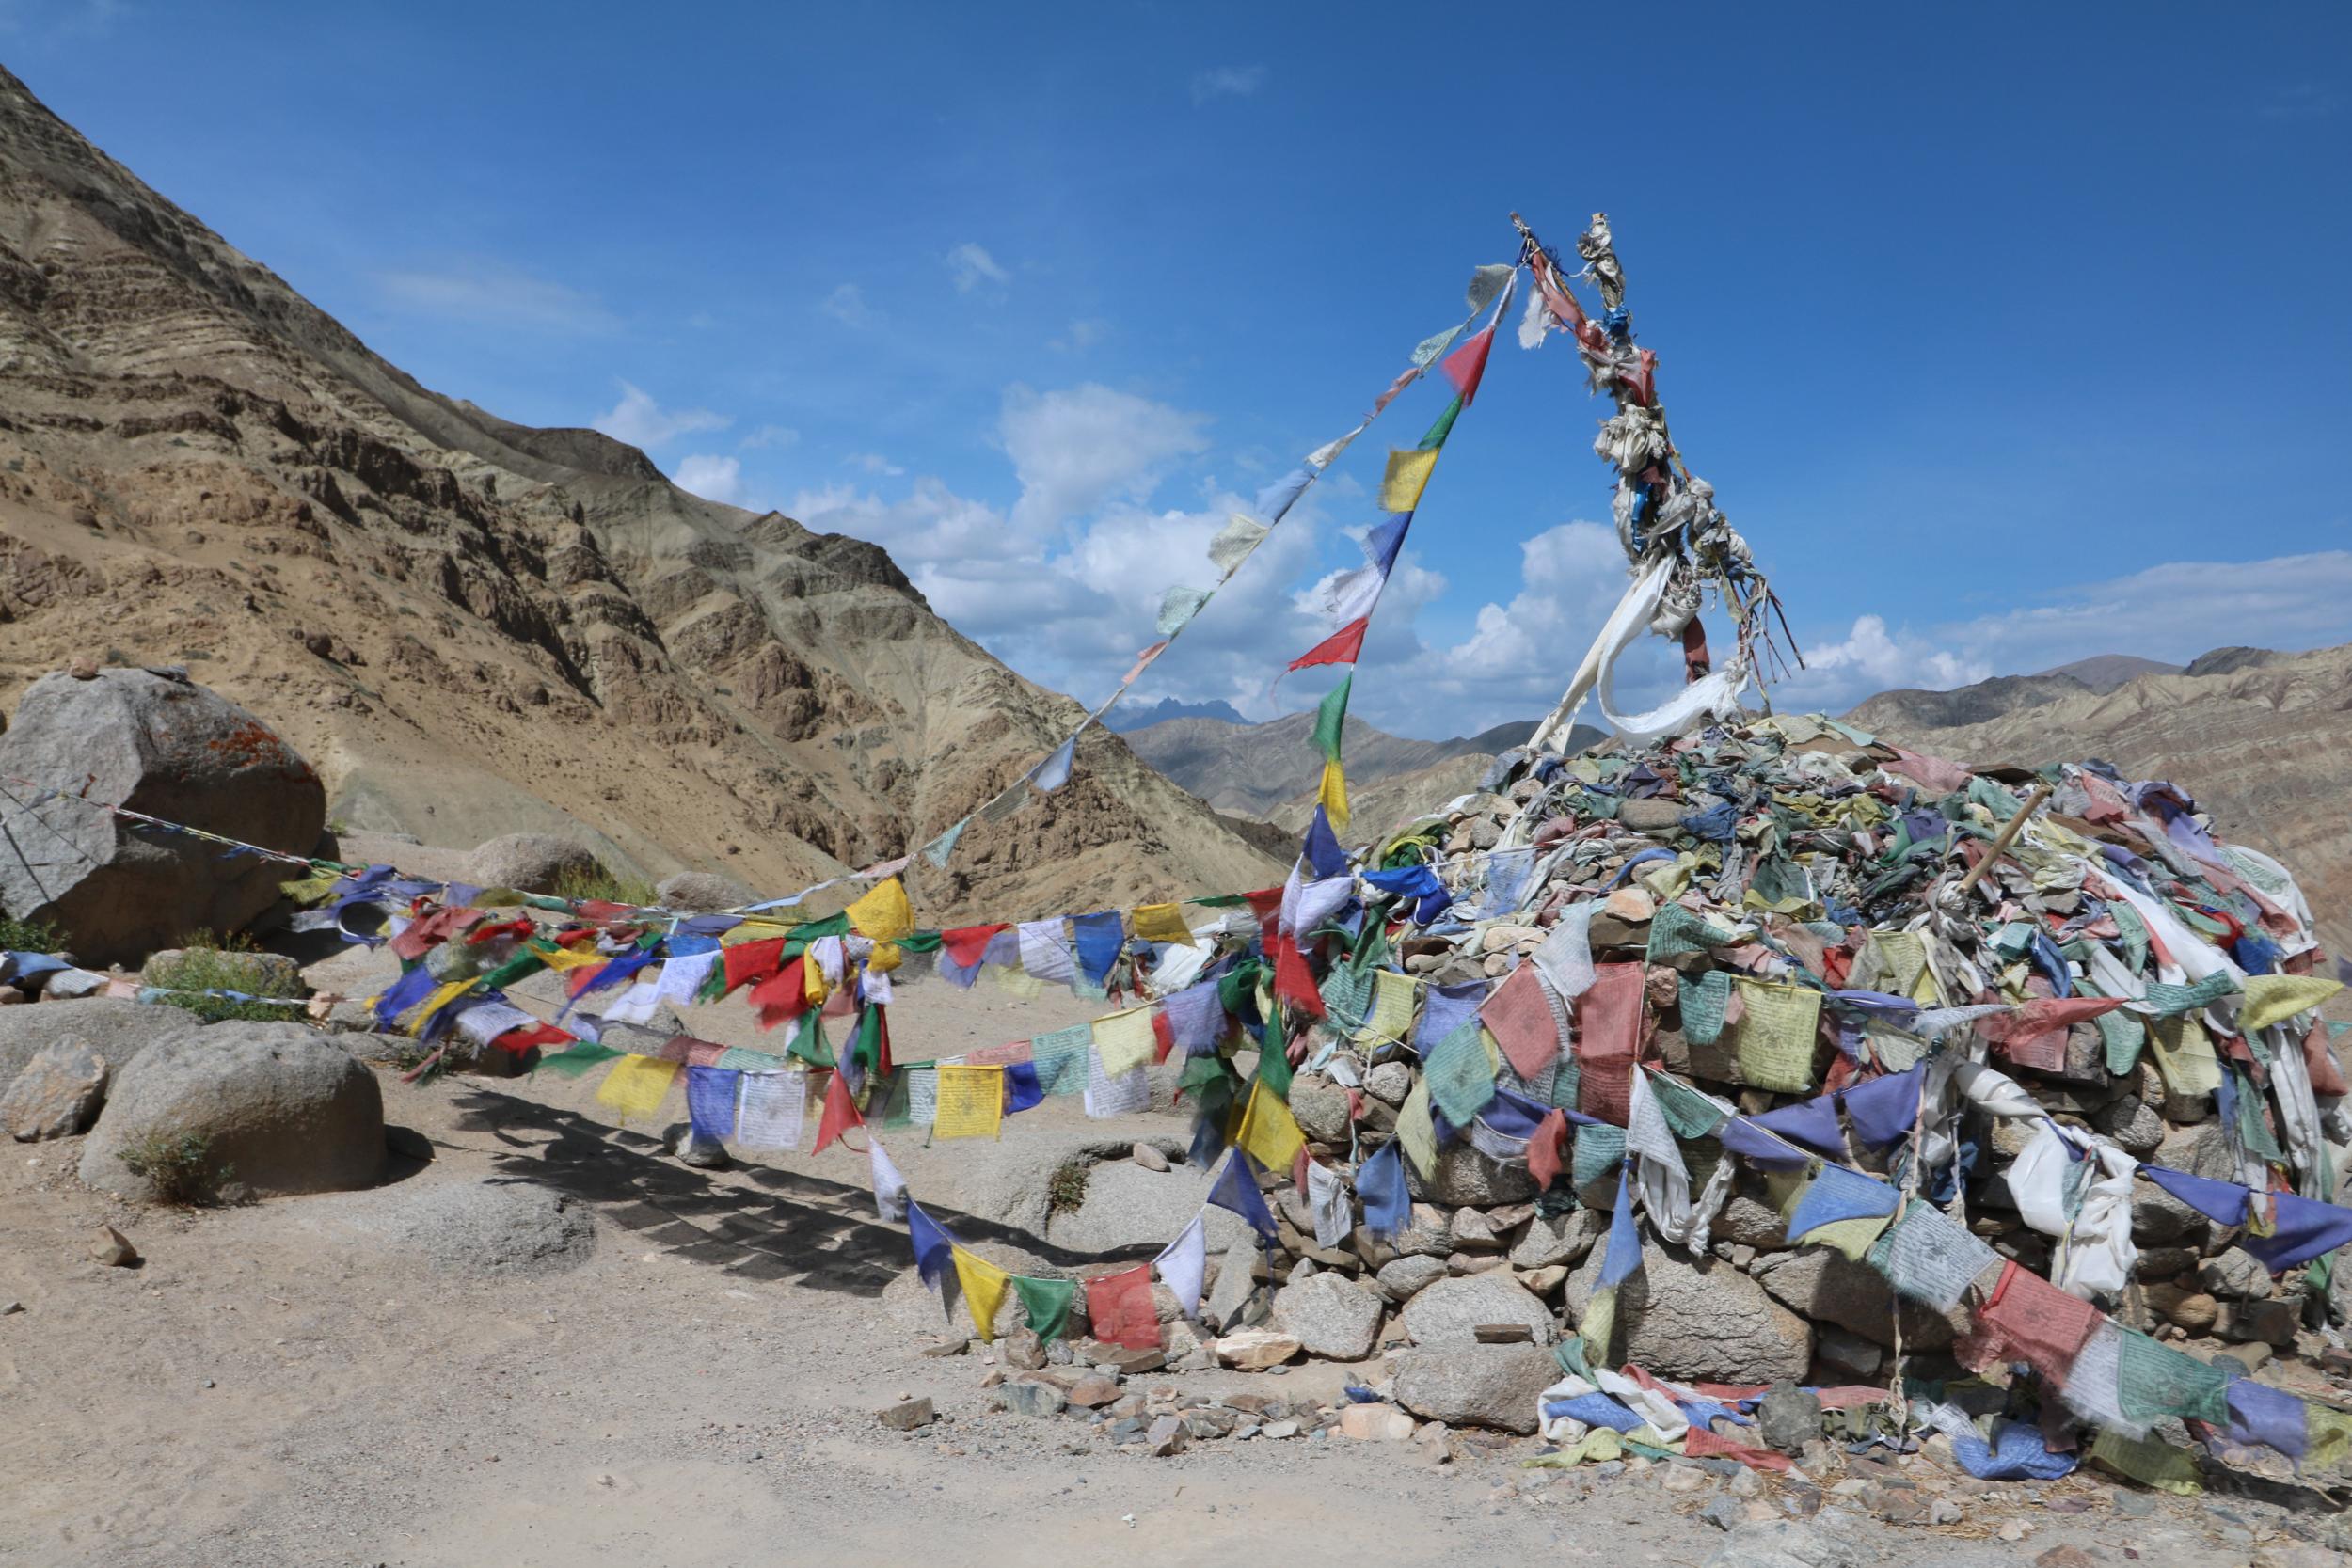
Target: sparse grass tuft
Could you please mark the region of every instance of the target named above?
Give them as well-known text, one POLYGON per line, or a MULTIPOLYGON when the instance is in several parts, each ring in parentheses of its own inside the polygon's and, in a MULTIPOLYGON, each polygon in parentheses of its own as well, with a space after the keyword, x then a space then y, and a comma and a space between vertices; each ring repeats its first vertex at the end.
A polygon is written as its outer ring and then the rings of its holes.
POLYGON ((37 953, 56 953, 65 946, 63 934, 51 923, 41 920, 24 920, 0 912, 0 951, 37 953))
POLYGON ((185 1208, 206 1201, 233 1177, 233 1165, 213 1164, 209 1140, 199 1134, 158 1131, 147 1133, 125 1147, 119 1156, 126 1167, 153 1187, 158 1202, 185 1208))
POLYGON ((1073 1212, 1082 1207, 1088 1192, 1090 1165, 1087 1162, 1073 1160, 1059 1166, 1049 1176, 1048 1190, 1049 1214, 1073 1212))
POLYGON ((559 876, 554 886, 554 895, 574 902, 596 900, 635 906, 652 906, 658 903, 658 895, 652 883, 642 879, 623 877, 600 869, 594 871, 567 870, 559 876))
MULTIPOLYGON (((191 937, 178 958, 155 968, 148 983, 173 991, 236 990, 257 995, 296 997, 302 994, 298 982, 291 989, 281 981, 273 981, 256 959, 251 940, 241 934, 222 939, 203 930, 191 937)), ((270 1004, 200 995, 168 994, 165 1003, 190 1011, 208 1023, 230 1020, 263 1022, 299 1021, 300 1009, 270 1004)))

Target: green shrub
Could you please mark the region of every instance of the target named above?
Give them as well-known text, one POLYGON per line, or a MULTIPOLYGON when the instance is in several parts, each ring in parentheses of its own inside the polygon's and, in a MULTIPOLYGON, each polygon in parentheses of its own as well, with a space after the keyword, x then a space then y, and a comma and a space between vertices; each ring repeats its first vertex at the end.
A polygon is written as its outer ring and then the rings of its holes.
POLYGON ((24 920, 0 912, 0 951, 38 953, 56 953, 65 946, 63 934, 53 925, 43 920, 24 920))
POLYGON ((658 902, 658 895, 652 883, 642 879, 617 876, 608 871, 568 868, 557 877, 553 891, 555 896, 573 902, 602 901, 636 906, 655 906, 658 902))
POLYGON ((1049 1214, 1073 1212, 1082 1207, 1088 1192, 1090 1165, 1083 1160, 1073 1160, 1059 1166, 1049 1176, 1048 1192, 1049 1214))
POLYGON ((190 1011, 208 1023, 230 1020, 262 1022, 299 1021, 303 1013, 298 1007, 179 992, 235 990, 256 995, 298 998, 304 994, 301 985, 271 980, 253 958, 255 950, 249 938, 240 935, 223 939, 201 930, 191 937, 177 958, 151 967, 146 982, 167 991, 164 1003, 190 1011))
POLYGON ((127 1145, 119 1154, 122 1163, 133 1174, 151 1183, 160 1203, 185 1207, 205 1201, 233 1177, 233 1165, 213 1164, 209 1140, 199 1134, 155 1131, 145 1134, 127 1145))

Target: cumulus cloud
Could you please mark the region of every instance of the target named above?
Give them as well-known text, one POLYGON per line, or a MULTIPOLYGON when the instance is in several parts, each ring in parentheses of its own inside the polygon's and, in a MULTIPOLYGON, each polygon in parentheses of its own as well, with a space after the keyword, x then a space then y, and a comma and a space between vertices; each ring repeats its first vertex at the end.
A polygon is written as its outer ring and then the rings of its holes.
POLYGON ((629 382, 621 381, 622 396, 614 407, 592 420, 593 428, 614 438, 646 451, 656 450, 683 435, 723 429, 733 423, 731 417, 702 408, 664 410, 651 395, 629 382))
POLYGON ((1048 531, 1116 499, 1138 502, 1148 498, 1175 460, 1205 451, 1207 417, 1089 382, 1073 388, 1041 393, 1018 383, 1006 391, 999 419, 998 441, 1012 460, 1022 493, 1010 515, 1015 528, 1048 531))
POLYGON ((898 477, 907 472, 903 466, 894 463, 881 453, 866 451, 850 454, 842 460, 846 466, 855 467, 866 473, 882 477, 898 477))
POLYGON ((674 483, 680 488, 707 499, 739 506, 749 504, 739 460, 731 456, 695 454, 681 458, 674 476, 674 483))
POLYGON ((1248 66, 1220 66, 1198 72, 1191 80, 1191 96, 1197 106, 1217 99, 1253 96, 1264 83, 1267 72, 1263 63, 1248 66))
POLYGON ((825 313, 846 325, 855 329, 866 329, 880 324, 881 315, 866 302, 861 285, 846 282, 836 286, 826 297, 821 307, 825 313))
POLYGON ((1001 291, 1009 281, 1009 275, 985 248, 976 243, 966 242, 956 246, 947 253, 946 259, 954 286, 959 293, 969 293, 981 290, 1001 291))
POLYGON ((797 445, 802 436, 796 428, 771 423, 760 425, 740 439, 739 447, 745 450, 781 450, 797 445))

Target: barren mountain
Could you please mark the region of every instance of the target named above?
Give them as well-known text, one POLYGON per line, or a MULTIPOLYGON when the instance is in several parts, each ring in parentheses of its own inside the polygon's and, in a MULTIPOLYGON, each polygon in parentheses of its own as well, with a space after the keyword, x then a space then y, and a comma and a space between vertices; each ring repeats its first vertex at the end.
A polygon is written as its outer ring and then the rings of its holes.
POLYGON ((2141 674, 2179 673, 2183 667, 2132 655, 2109 654, 2079 659, 2039 673, 2071 676, 2096 691, 2106 692, 2141 674))
POLYGON ((1886 711, 1892 692, 1861 705, 1850 717, 1904 745, 1975 764, 2004 760, 2031 765, 2097 755, 2133 778, 2168 778, 2191 794, 2228 837, 2277 855, 2294 867, 2332 951, 2352 947, 2352 812, 2346 811, 2343 750, 2352 732, 2352 644, 2297 655, 2267 654, 2247 663, 2206 656, 2180 673, 2140 675, 2106 693, 2079 690, 1973 723, 1929 728, 1886 711))
MULTIPOLYGON (((517 828, 570 829, 601 838, 647 873, 714 868, 777 893, 923 842, 1022 773, 1076 721, 1077 705, 1024 681, 939 618, 880 547, 691 497, 671 485, 642 452, 590 431, 527 429, 427 389, 75 133, 0 71, 0 704, 72 658, 178 664, 276 724, 321 768, 339 821, 460 847, 517 828)), ((1071 786, 997 822, 974 822, 948 873, 915 867, 916 900, 926 916, 1026 916, 1137 897, 1264 887, 1281 872, 1204 807, 1098 730, 1088 736, 1071 786)))
MULTIPOLYGON (((1324 762, 1311 738, 1316 715, 1307 710, 1261 723, 1237 723, 1206 717, 1171 718, 1127 733, 1126 741, 1146 761, 1221 811, 1269 817, 1285 800, 1315 789, 1324 762)), ((1531 722, 1505 723, 1476 736, 1442 741, 1421 741, 1395 736, 1351 717, 1343 727, 1343 753, 1351 786, 1360 786, 1463 755, 1487 756, 1524 740, 1535 726, 1531 722)))

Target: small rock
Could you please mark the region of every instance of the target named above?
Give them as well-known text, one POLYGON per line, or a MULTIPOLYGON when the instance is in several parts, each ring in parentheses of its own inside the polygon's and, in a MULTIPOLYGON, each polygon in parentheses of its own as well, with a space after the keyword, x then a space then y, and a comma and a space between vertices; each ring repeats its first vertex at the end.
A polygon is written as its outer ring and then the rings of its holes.
POLYGON ((929 1425, 936 1418, 933 1402, 927 1397, 905 1400, 878 1411, 875 1416, 880 1425, 887 1429, 904 1432, 916 1430, 929 1425))
POLYGON ((1777 1383, 1768 1389, 1761 1402, 1757 1414, 1759 1431, 1767 1446, 1781 1452, 1795 1453, 1821 1434, 1821 1412, 1818 1397, 1788 1383, 1777 1383))
POLYGON ((1936 1498, 1929 1505, 1928 1521, 1931 1526, 1947 1526, 1960 1523, 1964 1515, 1958 1504, 1947 1498, 1936 1498))
POLYGON ((920 1344, 920 1354, 926 1357, 945 1357, 964 1354, 968 1347, 969 1340, 963 1336, 930 1336, 920 1344))
POLYGON ((1996 1533, 2002 1541, 2014 1544, 2026 1540, 2034 1530, 2035 1527, 2031 1522, 2019 1519, 2010 1519, 2001 1525, 1996 1533))
POLYGON ((1233 1435, 1241 1423, 1241 1415, 1233 1410, 1211 1406, 1200 1406, 1181 1412, 1181 1418, 1189 1436, 1196 1439, 1212 1440, 1233 1435))
POLYGON ((11 1300, 0 1304, 0 1317, 16 1315, 24 1312, 24 1307, 20 1301, 11 1300))
POLYGON ((1698 1517, 1721 1530, 1729 1531, 1745 1521, 1744 1504, 1731 1495, 1722 1495, 1711 1499, 1699 1513, 1698 1517))
POLYGON ((1245 1329, 1214 1341, 1210 1347, 1217 1361, 1224 1366, 1244 1370, 1262 1370, 1278 1367, 1298 1354, 1301 1349, 1300 1341, 1290 1335, 1265 1329, 1245 1329))
POLYGON ((1712 1478, 1704 1470, 1693 1465, 1669 1463, 1661 1478, 1661 1483, 1663 1490, 1673 1494, 1689 1494, 1708 1490, 1712 1484, 1712 1478))
POLYGON ((997 1341, 997 1353, 1005 1365, 1021 1370, 1039 1370, 1047 1363, 1046 1350, 1039 1336, 1029 1329, 1024 1328, 1001 1336, 997 1341))
POLYGON ((1744 1499, 1759 1497, 1763 1490, 1763 1481, 1759 1472, 1742 1464, 1730 1478, 1726 1489, 1730 1496, 1744 1499))
POLYGON ((1057 1415, 1065 1408, 1067 1402, 1062 1390, 1041 1382, 1024 1380, 1005 1385, 996 1391, 996 1402, 1000 1407, 1014 1414, 1035 1418, 1046 1418, 1057 1415))
POLYGON ((1402 1304, 1424 1288, 1448 1275, 1446 1266, 1440 1259, 1418 1256, 1395 1258, 1380 1267, 1374 1278, 1375 1287, 1385 1299, 1393 1304, 1402 1304))
POLYGON ((1300 1422, 1291 1419, 1267 1422, 1261 1429, 1261 1436, 1271 1439, 1287 1439, 1296 1436, 1300 1430, 1300 1422))
POLYGON ((1145 1439, 1153 1457, 1167 1457, 1182 1451, 1187 1445, 1187 1432, 1184 1422, 1177 1417, 1168 1416, 1152 1420, 1146 1431, 1145 1439))
POLYGON ((1411 1439, 1416 1430, 1413 1417, 1391 1404, 1352 1404, 1342 1413, 1339 1427, 1342 1435, 1358 1440, 1400 1442, 1411 1439))
POLYGON ((1534 1343, 1534 1331, 1530 1325, 1522 1323, 1487 1323, 1474 1325, 1472 1332, 1476 1342, 1482 1344, 1534 1343))
POLYGON ((2048 1549, 2034 1559, 2036 1568, 2094 1568, 2093 1560, 2080 1548, 2070 1544, 2062 1544, 2048 1549))
POLYGON ((129 1267, 141 1262, 141 1255, 124 1236, 110 1226, 102 1225, 89 1251, 90 1258, 100 1264, 112 1267, 129 1267))
POLYGON ((1131 1156, 1136 1165, 1152 1172, 1167 1172, 1169 1168, 1169 1163, 1167 1156, 1154 1147, 1147 1143, 1137 1142, 1132 1146, 1131 1156))
POLYGON ((1082 1409, 1090 1409, 1108 1404, 1119 1399, 1119 1386, 1111 1379, 1100 1376, 1088 1376, 1076 1380, 1065 1392, 1066 1402, 1071 1406, 1082 1409))
POLYGON ((0 1130, 21 1143, 72 1136, 87 1129, 103 1102, 111 1071, 106 1061, 89 1042, 69 1035, 52 1041, 34 1053, 0 1100, 0 1130))

